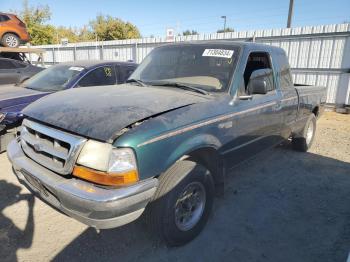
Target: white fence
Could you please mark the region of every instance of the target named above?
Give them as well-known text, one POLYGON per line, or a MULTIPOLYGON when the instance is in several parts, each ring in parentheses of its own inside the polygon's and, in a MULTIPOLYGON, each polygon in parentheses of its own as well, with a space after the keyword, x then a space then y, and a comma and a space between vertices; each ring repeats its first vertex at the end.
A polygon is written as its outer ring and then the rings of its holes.
MULTIPOLYGON (((350 104, 350 99, 349 95, 350 89, 350 24, 347 23, 343 24, 302 27, 286 29, 275 29, 237 32, 206 34, 187 36, 176 36, 174 42, 187 41, 228 39, 235 41, 246 41, 254 38, 258 42, 281 47, 286 51, 293 71, 293 77, 295 82, 301 84, 320 85, 327 86, 327 102, 331 104, 337 104, 339 105, 350 104)), ((65 46, 57 45, 53 45, 37 46, 46 50, 44 57, 45 62, 49 64, 77 60, 91 60, 100 59, 126 61, 131 60, 139 63, 154 48, 168 42, 163 38, 144 38, 140 39, 121 40, 97 42, 89 42, 69 44, 65 46)))

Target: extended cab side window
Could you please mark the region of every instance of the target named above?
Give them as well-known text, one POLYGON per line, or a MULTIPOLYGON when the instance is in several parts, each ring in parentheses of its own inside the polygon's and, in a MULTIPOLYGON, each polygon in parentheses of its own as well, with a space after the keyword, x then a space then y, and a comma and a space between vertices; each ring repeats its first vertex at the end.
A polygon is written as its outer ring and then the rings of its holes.
POLYGON ((293 88, 294 86, 291 75, 291 71, 290 68, 289 63, 286 56, 284 52, 282 52, 278 54, 277 59, 278 57, 277 62, 278 62, 280 71, 278 75, 281 89, 284 89, 293 88))
POLYGON ((266 73, 262 74, 262 77, 267 80, 266 83, 268 92, 275 90, 272 67, 269 54, 265 52, 252 52, 249 56, 247 62, 243 77, 244 79, 244 89, 246 90, 242 90, 241 93, 245 93, 248 94, 249 92, 247 89, 252 73, 258 70, 265 69, 266 73))
POLYGON ((81 79, 78 85, 81 87, 95 86, 110 85, 116 84, 116 77, 114 67, 110 66, 104 66, 95 69, 89 73, 81 79))

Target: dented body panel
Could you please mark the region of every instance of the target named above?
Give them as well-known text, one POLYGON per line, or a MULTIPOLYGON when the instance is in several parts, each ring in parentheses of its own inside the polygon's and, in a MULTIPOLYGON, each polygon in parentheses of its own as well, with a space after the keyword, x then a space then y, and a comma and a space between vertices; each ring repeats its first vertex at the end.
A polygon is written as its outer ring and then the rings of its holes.
POLYGON ((112 142, 115 135, 123 129, 137 122, 170 110, 196 103, 207 101, 205 97, 199 96, 190 92, 188 93, 174 89, 165 89, 154 87, 145 88, 127 84, 112 87, 108 86, 96 88, 71 90, 57 93, 27 107, 23 112, 27 116, 47 124, 82 135, 94 139, 107 142, 112 142))

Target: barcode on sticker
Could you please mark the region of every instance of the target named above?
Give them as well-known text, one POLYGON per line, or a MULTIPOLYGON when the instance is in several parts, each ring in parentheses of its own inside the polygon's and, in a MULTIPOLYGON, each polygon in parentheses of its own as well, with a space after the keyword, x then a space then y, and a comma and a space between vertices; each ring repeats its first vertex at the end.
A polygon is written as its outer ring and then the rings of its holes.
POLYGON ((234 52, 233 50, 217 49, 205 49, 202 55, 203 56, 216 57, 227 58, 231 58, 233 56, 234 52))

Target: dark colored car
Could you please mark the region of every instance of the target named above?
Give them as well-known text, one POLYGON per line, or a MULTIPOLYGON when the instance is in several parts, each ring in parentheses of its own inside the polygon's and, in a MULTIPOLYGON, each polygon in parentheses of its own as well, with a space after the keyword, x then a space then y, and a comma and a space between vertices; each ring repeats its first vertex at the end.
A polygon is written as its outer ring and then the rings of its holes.
POLYGON ((128 62, 104 61, 77 61, 75 62, 63 63, 52 66, 44 70, 17 86, 13 85, 6 85, 0 86, 0 152, 5 150, 8 143, 16 133, 16 128, 20 125, 22 117, 21 111, 24 107, 42 97, 50 94, 54 92, 60 91, 72 88, 113 85, 124 83, 137 66, 137 64, 128 62))
MULTIPOLYGON (((31 77, 41 71, 45 69, 46 68, 35 66, 29 63, 19 61, 14 59, 2 58, 0 56, 0 85, 9 84, 15 84, 20 83, 31 77)), ((0 88, 1 90, 1 85, 0 88)))
POLYGON ((155 48, 143 61, 127 81, 131 84, 123 84, 117 88, 85 89, 70 90, 46 97, 32 104, 23 110, 24 117, 21 132, 17 140, 12 141, 8 148, 8 156, 13 165, 13 170, 19 181, 47 203, 66 214, 92 227, 102 229, 118 227, 133 221, 144 213, 152 227, 169 245, 182 245, 196 237, 204 227, 210 215, 216 193, 222 194, 225 184, 225 175, 230 174, 237 168, 237 164, 264 150, 289 139, 296 150, 306 152, 311 146, 315 137, 316 121, 324 109, 326 88, 318 86, 294 86, 285 52, 281 48, 253 43, 239 43, 231 41, 201 41, 194 43, 179 43, 155 48))

